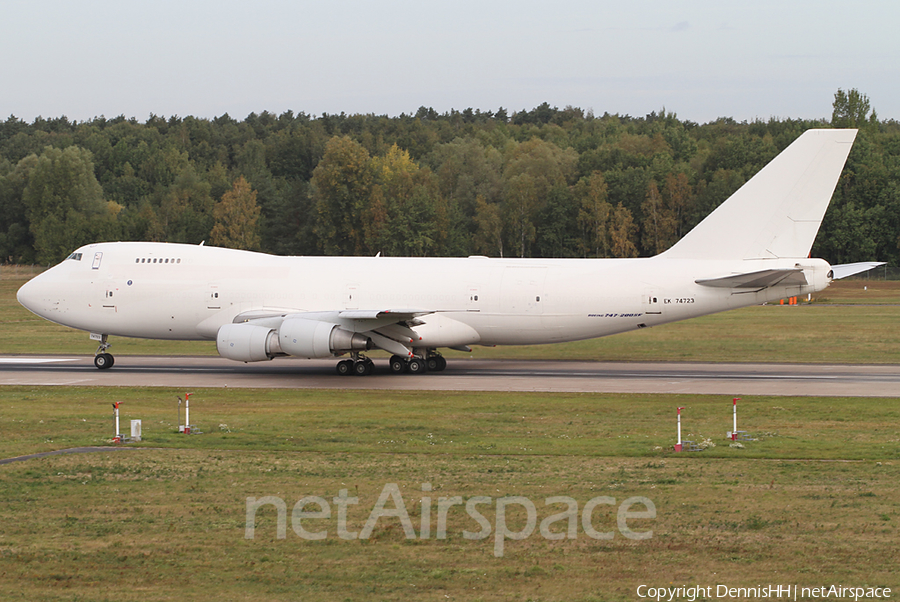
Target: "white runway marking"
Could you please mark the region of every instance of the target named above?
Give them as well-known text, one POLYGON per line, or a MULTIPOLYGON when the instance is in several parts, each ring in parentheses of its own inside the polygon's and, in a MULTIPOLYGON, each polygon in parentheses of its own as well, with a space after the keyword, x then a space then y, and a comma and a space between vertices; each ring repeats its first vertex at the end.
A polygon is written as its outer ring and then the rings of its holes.
POLYGON ((28 357, 0 357, 0 364, 41 364, 46 363, 67 362, 78 361, 79 358, 50 358, 28 357))

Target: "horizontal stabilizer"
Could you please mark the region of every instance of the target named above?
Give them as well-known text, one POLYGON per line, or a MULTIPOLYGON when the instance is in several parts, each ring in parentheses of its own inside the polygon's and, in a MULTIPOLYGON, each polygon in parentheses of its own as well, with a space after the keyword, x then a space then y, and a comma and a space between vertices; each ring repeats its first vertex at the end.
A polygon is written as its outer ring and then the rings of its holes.
POLYGON ((776 285, 789 286, 800 286, 808 284, 802 269, 795 268, 791 269, 770 269, 710 279, 701 279, 694 281, 699 285, 717 288, 729 288, 762 290, 776 285))
POLYGON ((831 266, 832 272, 833 273, 832 278, 836 280, 844 278, 863 272, 867 271, 886 264, 886 262, 857 262, 859 263, 841 264, 831 266))

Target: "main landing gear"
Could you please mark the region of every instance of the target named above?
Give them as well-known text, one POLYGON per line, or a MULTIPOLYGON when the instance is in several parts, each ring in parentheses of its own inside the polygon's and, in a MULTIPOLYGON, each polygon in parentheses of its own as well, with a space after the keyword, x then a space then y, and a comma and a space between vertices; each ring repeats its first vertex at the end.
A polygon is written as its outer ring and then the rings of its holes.
POLYGON ((401 356, 395 355, 391 357, 389 365, 392 374, 408 373, 413 374, 421 374, 427 372, 439 372, 444 370, 447 365, 446 359, 438 353, 431 351, 423 358, 416 356, 408 359, 401 356))
POLYGON ((107 353, 107 349, 112 345, 107 341, 108 335, 103 334, 100 339, 100 344, 95 354, 94 361, 95 367, 102 370, 111 368, 114 364, 115 361, 113 355, 107 353))
MULTIPOLYGON (((400 374, 404 373, 415 374, 423 374, 427 372, 439 372, 444 370, 447 365, 446 359, 435 351, 428 351, 424 357, 416 356, 409 358, 397 355, 392 356, 389 361, 389 369, 392 374, 400 374)), ((337 363, 336 372, 342 376, 356 375, 361 376, 370 375, 374 369, 374 361, 358 353, 351 353, 352 359, 346 359, 337 363)))

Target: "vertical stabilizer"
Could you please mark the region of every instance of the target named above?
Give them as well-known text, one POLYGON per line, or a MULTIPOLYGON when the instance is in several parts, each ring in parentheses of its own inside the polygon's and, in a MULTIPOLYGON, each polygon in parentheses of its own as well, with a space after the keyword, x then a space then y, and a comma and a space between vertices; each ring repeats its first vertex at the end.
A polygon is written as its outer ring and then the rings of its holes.
POLYGON ((710 259, 807 258, 856 135, 856 129, 816 129, 805 132, 663 255, 668 258, 689 259, 710 259))

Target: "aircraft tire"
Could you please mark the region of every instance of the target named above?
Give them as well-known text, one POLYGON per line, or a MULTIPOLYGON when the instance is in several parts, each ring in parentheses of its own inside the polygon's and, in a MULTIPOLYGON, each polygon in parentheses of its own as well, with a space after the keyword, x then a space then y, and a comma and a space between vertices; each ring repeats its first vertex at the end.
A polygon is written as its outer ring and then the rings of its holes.
POLYGON ((406 359, 398 355, 395 355, 390 358, 389 365, 391 374, 400 374, 406 371, 407 367, 407 363, 406 359))
POLYGON ((408 370, 410 374, 424 374, 427 369, 425 361, 420 358, 413 358, 409 360, 408 366, 408 370))
POLYGON ((114 364, 114 358, 111 354, 105 353, 95 355, 94 363, 97 368, 102 370, 111 368, 114 364))
POLYGON ((373 363, 369 360, 360 360, 353 365, 353 373, 358 376, 366 376, 371 374, 373 370, 373 363))
POLYGON ((336 368, 338 375, 342 376, 346 376, 354 373, 354 364, 352 360, 343 360, 337 363, 336 368))

